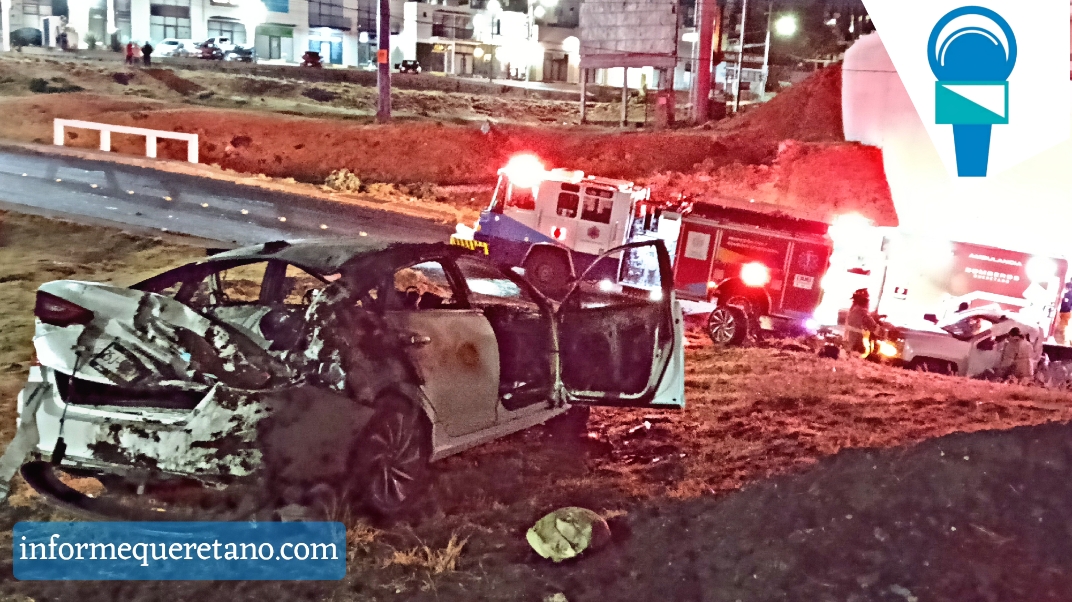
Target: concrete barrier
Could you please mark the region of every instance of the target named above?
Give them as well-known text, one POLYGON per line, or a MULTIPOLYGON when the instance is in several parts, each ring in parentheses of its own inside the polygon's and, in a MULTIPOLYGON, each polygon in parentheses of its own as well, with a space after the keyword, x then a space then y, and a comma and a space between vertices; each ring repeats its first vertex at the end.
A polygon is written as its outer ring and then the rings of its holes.
POLYGON ((127 134, 144 136, 146 140, 146 156, 150 158, 157 158, 157 142, 159 138, 183 140, 188 144, 187 160, 191 163, 198 163, 198 138, 197 134, 191 134, 107 124, 76 120, 54 119, 54 145, 63 146, 65 141, 65 128, 69 127, 74 128, 96 130, 100 132, 100 151, 111 151, 111 133, 127 134))

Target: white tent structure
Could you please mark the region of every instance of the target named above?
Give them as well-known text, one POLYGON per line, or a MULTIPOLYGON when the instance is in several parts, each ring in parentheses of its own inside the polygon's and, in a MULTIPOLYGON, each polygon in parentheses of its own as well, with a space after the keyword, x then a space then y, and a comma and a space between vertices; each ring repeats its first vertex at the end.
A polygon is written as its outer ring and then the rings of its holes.
POLYGON ((843 66, 842 104, 845 138, 883 149, 885 171, 902 230, 921 236, 972 243, 1056 257, 1072 257, 1072 140, 1068 140, 1012 168, 985 178, 958 178, 948 172, 933 144, 878 35, 874 33, 860 38, 846 53, 843 66))

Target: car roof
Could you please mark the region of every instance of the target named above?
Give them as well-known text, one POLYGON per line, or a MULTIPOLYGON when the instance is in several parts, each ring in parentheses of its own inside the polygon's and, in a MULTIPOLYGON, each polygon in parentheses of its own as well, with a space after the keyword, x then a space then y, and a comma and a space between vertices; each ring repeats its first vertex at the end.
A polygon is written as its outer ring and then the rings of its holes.
POLYGON ((363 238, 359 239, 308 239, 270 242, 236 249, 216 254, 202 260, 197 263, 205 263, 223 260, 238 260, 251 259, 255 260, 272 259, 284 261, 326 274, 336 272, 345 264, 356 258, 388 251, 396 252, 401 255, 412 254, 416 256, 423 255, 436 251, 447 253, 460 248, 446 243, 403 243, 363 238))

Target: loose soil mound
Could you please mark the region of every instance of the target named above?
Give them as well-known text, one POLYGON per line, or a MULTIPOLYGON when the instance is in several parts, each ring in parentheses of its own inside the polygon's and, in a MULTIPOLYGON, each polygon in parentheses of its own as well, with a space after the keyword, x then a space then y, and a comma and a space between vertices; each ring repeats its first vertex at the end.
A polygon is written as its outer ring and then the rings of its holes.
POLYGON ((689 173, 663 173, 644 180, 657 198, 673 198, 679 195, 703 202, 747 208, 753 203, 761 203, 790 215, 829 223, 839 215, 856 212, 882 226, 897 226, 898 219, 884 171, 881 151, 873 147, 847 143, 799 143, 788 141, 782 143, 777 159, 770 165, 751 165, 739 163, 719 166, 708 161, 689 173))
POLYGON ((715 128, 716 132, 739 138, 776 143, 787 139, 805 142, 839 142, 844 140, 842 119, 841 76, 841 64, 835 64, 818 71, 800 83, 789 88, 766 103, 756 106, 737 117, 722 121, 715 128))
POLYGON ((185 96, 203 91, 203 87, 195 83, 176 75, 175 72, 169 69, 160 69, 143 69, 142 72, 161 82, 170 89, 185 96))

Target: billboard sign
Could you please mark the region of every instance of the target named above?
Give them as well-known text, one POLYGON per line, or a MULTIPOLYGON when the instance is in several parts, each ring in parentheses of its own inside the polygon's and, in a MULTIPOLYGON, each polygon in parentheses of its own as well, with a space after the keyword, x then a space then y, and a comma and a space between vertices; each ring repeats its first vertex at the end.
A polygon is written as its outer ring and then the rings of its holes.
POLYGON ((678 25, 677 3, 664 0, 585 0, 580 7, 580 68, 643 67, 674 68, 676 64, 678 25))

